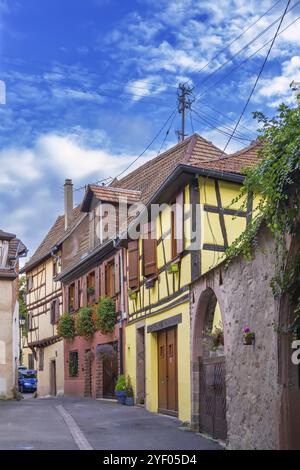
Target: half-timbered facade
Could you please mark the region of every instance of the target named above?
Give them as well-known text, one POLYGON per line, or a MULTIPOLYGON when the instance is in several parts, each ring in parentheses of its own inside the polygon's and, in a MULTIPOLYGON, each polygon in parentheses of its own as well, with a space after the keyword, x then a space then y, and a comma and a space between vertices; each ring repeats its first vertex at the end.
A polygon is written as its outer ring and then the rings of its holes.
POLYGON ((37 365, 38 375, 38 394, 42 396, 53 395, 62 395, 64 391, 64 357, 63 342, 57 333, 57 324, 63 308, 61 284, 53 280, 61 272, 61 252, 58 247, 59 242, 70 234, 82 216, 78 208, 73 209, 72 184, 70 180, 66 180, 65 191, 66 210, 64 215, 59 216, 36 251, 22 270, 26 275, 27 292, 26 299, 28 318, 28 332, 27 345, 32 352, 37 365))
POLYGON ((64 300, 64 311, 75 317, 79 310, 86 307, 96 308, 100 298, 108 297, 113 300, 116 310, 116 322, 113 331, 105 334, 100 331, 96 331, 87 337, 76 335, 74 339, 65 341, 65 394, 99 398, 113 398, 118 373, 124 373, 124 327, 126 320, 126 281, 125 277, 126 251, 124 247, 117 246, 115 242, 119 229, 119 216, 120 201, 124 201, 126 208, 139 200, 141 194, 137 191, 119 190, 115 188, 92 185, 88 185, 81 208, 81 212, 88 215, 73 232, 71 236, 64 240, 61 246, 62 258, 62 273, 57 276, 57 280, 63 282, 64 300))
MULTIPOLYGON (((189 150, 189 156, 171 172, 147 203, 149 214, 155 204, 163 205, 156 217, 145 225, 144 232, 139 240, 133 240, 128 243, 128 267, 129 311, 126 332, 126 372, 132 377, 137 403, 146 403, 147 409, 177 416, 183 421, 191 422, 190 355, 189 351, 190 337, 190 321, 191 283, 220 262, 226 249, 244 229, 251 216, 253 203, 251 194, 246 202, 242 200, 232 205, 232 201, 239 193, 243 178, 240 168, 256 161, 255 145, 249 149, 245 157, 238 155, 222 158, 204 158, 201 162, 201 149, 197 148, 196 142, 201 139, 195 135, 189 141, 194 143, 189 150)), ((211 328, 215 328, 221 320, 219 307, 217 302, 214 306, 211 328)))
POLYGON ((18 284, 19 258, 27 255, 27 250, 23 243, 13 234, 0 230, 0 398, 5 399, 9 399, 13 397, 18 387, 17 383, 18 379, 17 369, 19 364, 20 346, 19 317, 18 284))

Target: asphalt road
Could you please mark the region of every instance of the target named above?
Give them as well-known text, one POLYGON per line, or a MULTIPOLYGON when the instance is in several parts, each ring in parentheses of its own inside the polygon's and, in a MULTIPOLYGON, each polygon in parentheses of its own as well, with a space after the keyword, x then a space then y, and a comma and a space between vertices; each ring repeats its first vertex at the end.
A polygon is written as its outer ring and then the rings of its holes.
POLYGON ((78 449, 87 450, 91 449, 102 450, 134 450, 138 449, 149 450, 191 450, 222 449, 218 444, 199 435, 182 429, 178 420, 164 416, 150 413, 139 407, 128 407, 119 405, 114 402, 65 397, 57 398, 40 398, 36 399, 27 395, 25 400, 19 401, 0 401, 0 450, 37 449, 41 450, 78 449))

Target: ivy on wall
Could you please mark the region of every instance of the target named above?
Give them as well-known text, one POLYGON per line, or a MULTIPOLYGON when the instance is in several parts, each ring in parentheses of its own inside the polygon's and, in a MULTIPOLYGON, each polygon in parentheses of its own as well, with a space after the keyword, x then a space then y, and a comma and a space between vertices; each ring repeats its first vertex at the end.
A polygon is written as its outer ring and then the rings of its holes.
POLYGON ((271 231, 275 240, 275 254, 277 262, 276 272, 271 284, 275 296, 279 296, 286 292, 292 293, 292 301, 296 306, 295 310, 297 317, 291 325, 291 329, 295 328, 300 310, 300 260, 298 256, 291 268, 287 269, 286 264, 287 257, 286 234, 294 236, 299 233, 300 223, 299 215, 300 211, 300 108, 290 108, 282 104, 274 117, 270 119, 263 114, 258 112, 254 114, 261 126, 259 138, 262 144, 259 153, 261 159, 258 165, 245 171, 246 175, 241 192, 234 202, 240 201, 242 197, 251 193, 259 196, 259 203, 252 215, 252 220, 246 229, 226 251, 227 265, 235 256, 242 255, 247 259, 251 259, 253 246, 257 243, 257 233, 263 222, 271 231))

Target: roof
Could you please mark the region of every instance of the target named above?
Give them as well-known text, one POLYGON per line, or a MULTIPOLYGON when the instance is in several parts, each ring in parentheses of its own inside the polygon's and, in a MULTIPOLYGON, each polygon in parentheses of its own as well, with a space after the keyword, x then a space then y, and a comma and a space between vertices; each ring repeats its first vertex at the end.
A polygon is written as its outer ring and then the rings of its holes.
POLYGON ((141 191, 141 201, 146 204, 164 181, 179 164, 188 164, 194 166, 201 167, 202 162, 217 160, 223 154, 221 150, 205 139, 198 134, 193 135, 138 168, 120 180, 114 180, 111 186, 119 188, 141 191))
POLYGON ((94 195, 97 199, 105 202, 118 203, 122 199, 126 199, 128 204, 132 204, 140 201, 141 196, 141 192, 133 190, 125 189, 117 187, 117 188, 110 186, 102 186, 91 184, 87 188, 81 207, 81 211, 88 212, 90 208, 90 203, 94 195))
POLYGON ((21 273, 26 272, 34 268, 38 264, 44 260, 51 256, 51 254, 53 247, 61 242, 63 238, 67 237, 75 227, 78 222, 82 217, 83 215, 80 211, 80 206, 76 206, 73 210, 73 218, 71 223, 66 232, 65 229, 65 219, 64 215, 59 216, 48 232, 39 246, 30 259, 25 265, 21 272, 21 273))
POLYGON ((20 239, 17 238, 16 235, 0 230, 0 241, 8 241, 8 253, 6 265, 0 269, 0 278, 11 279, 15 279, 17 276, 17 265, 19 257, 23 256, 27 254, 27 249, 20 239))
POLYGON ((225 171, 228 173, 241 174, 245 174, 244 170, 259 163, 260 158, 258 152, 262 144, 261 142, 256 140, 247 147, 233 154, 221 156, 218 160, 212 162, 211 160, 202 163, 202 168, 207 168, 216 170, 221 171, 225 171))

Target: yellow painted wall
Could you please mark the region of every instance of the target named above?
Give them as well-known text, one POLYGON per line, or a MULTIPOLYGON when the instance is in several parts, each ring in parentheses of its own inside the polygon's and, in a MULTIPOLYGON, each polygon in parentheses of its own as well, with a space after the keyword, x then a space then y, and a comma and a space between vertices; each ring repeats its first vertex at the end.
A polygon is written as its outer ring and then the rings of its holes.
MULTIPOLYGON (((179 420, 190 422, 191 416, 190 389, 190 357, 189 338, 190 332, 189 303, 186 302, 181 305, 177 306, 162 313, 145 319, 142 324, 144 325, 147 332, 147 326, 181 313, 182 315, 182 323, 178 324, 177 329, 177 339, 178 349, 177 353, 178 375, 178 398, 179 420)), ((145 340, 146 397, 146 407, 149 411, 158 412, 158 369, 157 346, 157 333, 146 333, 145 340)), ((130 375, 135 393, 136 396, 136 342, 137 328, 142 325, 139 321, 135 323, 128 324, 126 328, 126 374, 130 375)))
POLYGON ((44 366, 43 371, 38 371, 38 387, 37 391, 39 396, 48 396, 50 393, 50 364, 51 360, 56 360, 56 379, 57 395, 64 395, 64 351, 63 340, 60 341, 49 346, 44 349, 44 366))

